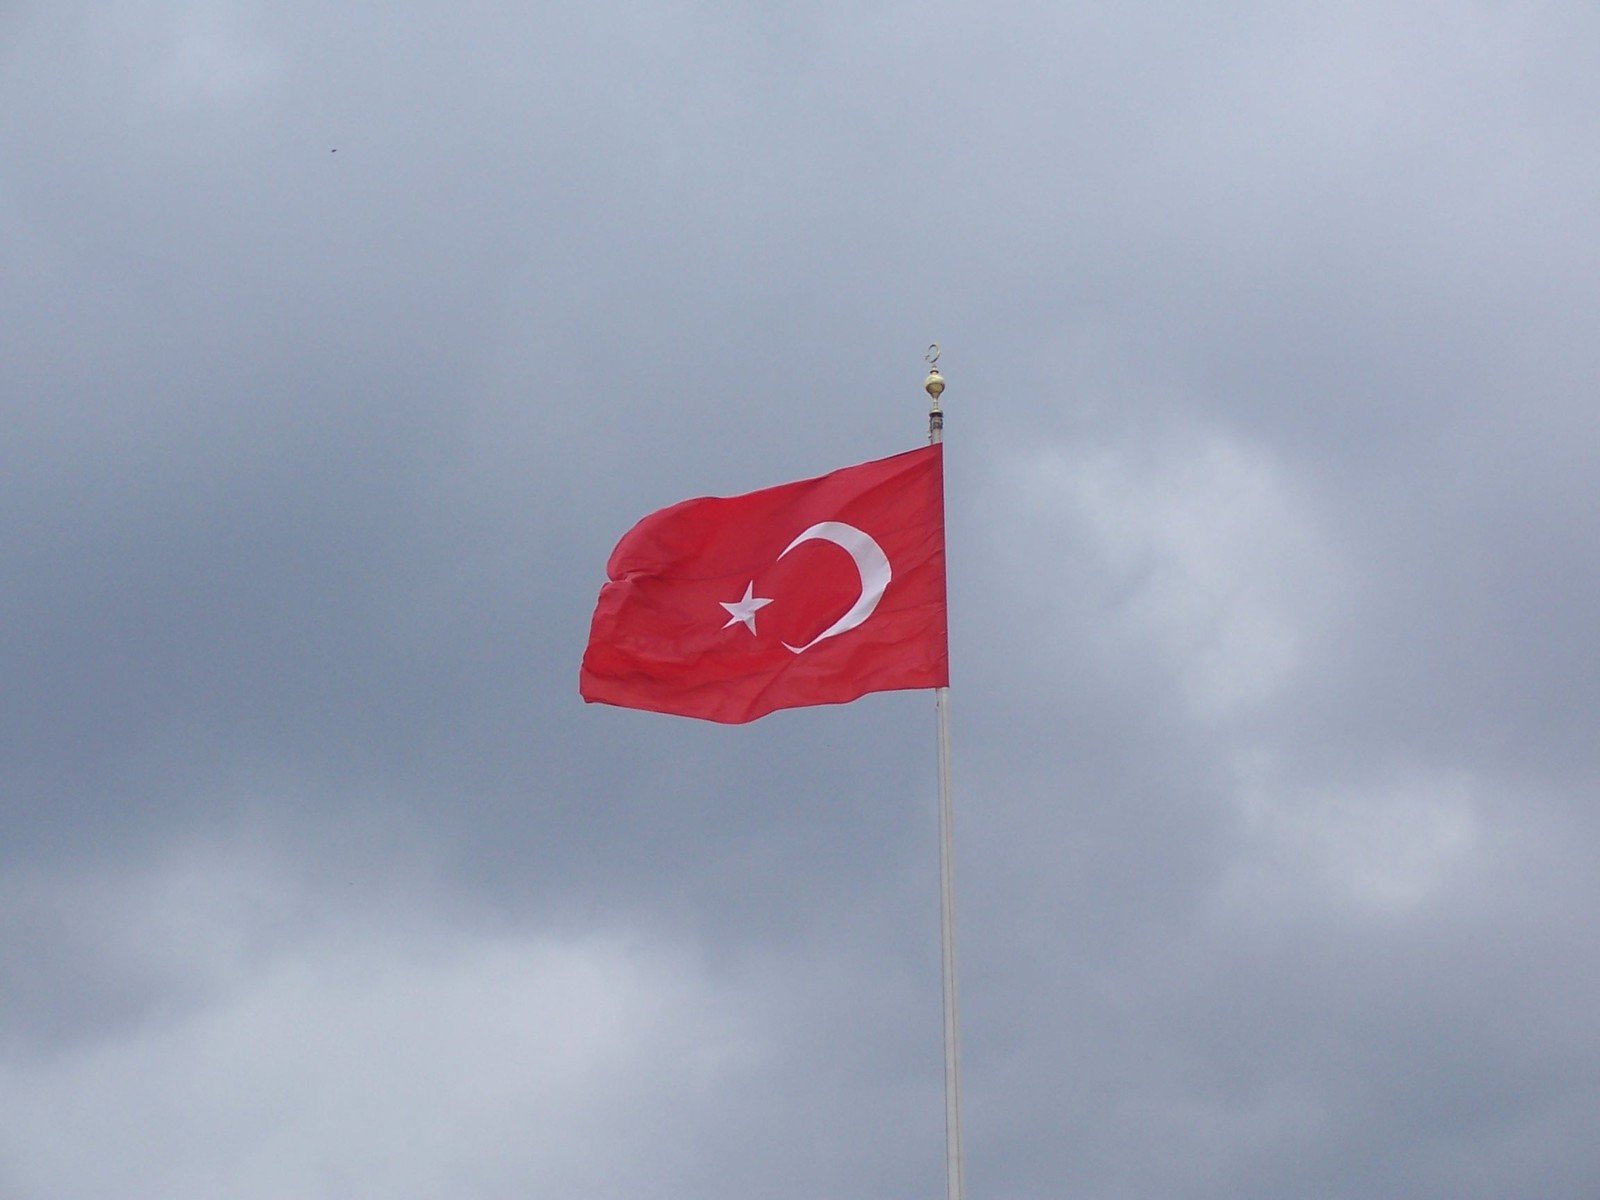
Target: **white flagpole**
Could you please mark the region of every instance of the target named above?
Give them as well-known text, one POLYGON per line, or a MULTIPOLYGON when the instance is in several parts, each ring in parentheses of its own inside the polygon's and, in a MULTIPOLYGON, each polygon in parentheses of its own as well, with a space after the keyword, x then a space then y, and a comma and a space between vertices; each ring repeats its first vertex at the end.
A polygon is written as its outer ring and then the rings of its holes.
MULTIPOLYGON (((937 720, 940 856, 941 927, 942 939, 946 1148, 947 1152, 947 1200, 964 1200, 964 1178, 961 1123, 958 1001, 954 894, 953 813, 950 783, 949 713, 949 687, 935 688, 937 720)), ((924 385, 930 398, 929 444, 942 443, 943 421, 940 399, 945 385, 937 367, 940 349, 936 342, 929 347, 930 370, 924 385)))

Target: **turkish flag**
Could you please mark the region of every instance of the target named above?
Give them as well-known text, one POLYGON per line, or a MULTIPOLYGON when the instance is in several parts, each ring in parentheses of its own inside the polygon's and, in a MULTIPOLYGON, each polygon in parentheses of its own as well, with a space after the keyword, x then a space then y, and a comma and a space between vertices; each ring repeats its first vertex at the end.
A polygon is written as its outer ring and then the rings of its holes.
POLYGON ((584 700, 731 723, 745 723, 780 708, 848 702, 872 691, 941 687, 948 684, 941 445, 933 446, 740 496, 691 499, 647 516, 623 537, 610 557, 579 679, 584 700))

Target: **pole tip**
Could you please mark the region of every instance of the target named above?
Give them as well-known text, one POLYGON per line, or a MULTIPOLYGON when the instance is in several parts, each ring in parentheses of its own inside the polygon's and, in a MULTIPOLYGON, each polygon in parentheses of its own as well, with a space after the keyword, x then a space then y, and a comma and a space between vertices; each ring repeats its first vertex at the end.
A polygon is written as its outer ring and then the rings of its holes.
POLYGON ((943 350, 938 342, 929 344, 925 359, 931 366, 923 387, 930 397, 932 411, 938 412, 940 404, 940 398, 945 386, 937 364, 943 350))

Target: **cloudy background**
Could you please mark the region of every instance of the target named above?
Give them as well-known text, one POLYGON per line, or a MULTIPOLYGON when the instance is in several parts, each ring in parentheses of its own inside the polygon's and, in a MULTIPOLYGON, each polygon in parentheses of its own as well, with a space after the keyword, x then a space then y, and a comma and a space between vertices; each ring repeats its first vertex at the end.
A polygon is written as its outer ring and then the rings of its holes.
POLYGON ((944 343, 968 1184, 975 1199, 1588 1197, 1599 1184, 1599 635, 1600 16, 1587 4, 1107 5, 298 3, 18 0, 0 6, 0 1195, 9 1200, 938 1196, 943 1186, 934 733, 929 695, 902 692, 727 728, 581 704, 576 669, 606 554, 633 519, 673 500, 796 479, 921 443, 925 346, 944 343))

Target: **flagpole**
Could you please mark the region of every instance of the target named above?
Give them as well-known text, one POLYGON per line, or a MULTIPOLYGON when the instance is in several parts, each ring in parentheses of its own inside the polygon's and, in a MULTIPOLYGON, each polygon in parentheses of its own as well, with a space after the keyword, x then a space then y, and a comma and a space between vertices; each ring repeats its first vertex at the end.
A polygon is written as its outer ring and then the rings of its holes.
MULTIPOLYGON (((950 782, 949 690, 947 686, 935 689, 937 726, 940 851, 940 872, 943 996, 947 1200, 964 1200, 964 1172, 961 1123, 958 1000, 954 892, 953 812, 950 782)), ((930 398, 929 444, 940 444, 943 438, 943 416, 940 400, 945 385, 937 366, 940 348, 936 342, 930 346, 927 358, 930 368, 924 387, 930 398)))

